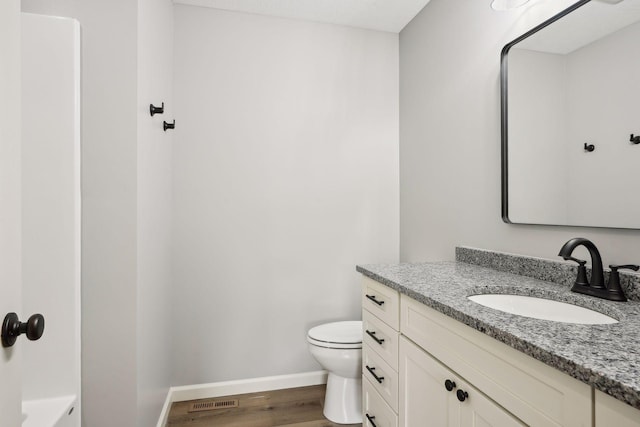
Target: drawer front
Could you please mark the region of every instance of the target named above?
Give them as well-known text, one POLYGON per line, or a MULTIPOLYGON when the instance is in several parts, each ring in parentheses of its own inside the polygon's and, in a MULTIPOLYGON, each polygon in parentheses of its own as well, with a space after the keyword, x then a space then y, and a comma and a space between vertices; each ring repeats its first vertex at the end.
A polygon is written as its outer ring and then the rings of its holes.
POLYGON ((396 414, 376 391, 374 387, 368 379, 364 379, 363 384, 363 427, 398 427, 398 418, 396 414))
POLYGON ((398 292, 363 275, 362 296, 362 306, 395 330, 399 330, 399 294, 398 292))
POLYGON ((393 369, 397 371, 398 361, 398 339, 399 333, 366 310, 363 310, 362 320, 363 322, 363 343, 367 344, 370 348, 383 358, 393 369))
POLYGON ((398 373, 390 366, 374 351, 368 345, 363 345, 363 375, 364 379, 370 381, 374 388, 393 410, 396 413, 398 409, 398 373))
POLYGON ((471 383, 491 399, 529 425, 552 426, 592 426, 591 395, 591 387, 560 372, 504 344, 418 302, 402 295, 401 328, 402 333, 444 364, 471 383))

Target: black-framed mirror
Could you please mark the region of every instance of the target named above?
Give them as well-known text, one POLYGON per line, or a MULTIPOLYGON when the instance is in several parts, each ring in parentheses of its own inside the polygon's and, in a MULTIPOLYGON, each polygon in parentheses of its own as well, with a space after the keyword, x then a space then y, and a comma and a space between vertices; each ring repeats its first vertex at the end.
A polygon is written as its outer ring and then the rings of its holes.
POLYGON ((640 229, 640 137, 640 61, 640 0, 582 0, 505 45, 501 54, 502 216, 506 223, 584 226, 640 229))

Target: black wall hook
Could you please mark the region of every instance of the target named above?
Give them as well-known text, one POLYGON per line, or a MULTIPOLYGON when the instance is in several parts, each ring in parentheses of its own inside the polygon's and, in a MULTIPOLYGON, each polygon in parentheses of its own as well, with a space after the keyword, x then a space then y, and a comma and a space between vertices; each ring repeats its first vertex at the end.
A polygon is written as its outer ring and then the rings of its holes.
POLYGON ((595 146, 592 144, 584 143, 584 150, 587 152, 593 152, 595 150, 595 146))
POLYGON ((165 120, 163 123, 163 128, 166 133, 167 128, 168 129, 174 129, 175 127, 175 118, 172 123, 167 123, 165 120))
POLYGON ((150 115, 153 116, 156 114, 163 114, 164 112, 164 103, 163 101, 161 107, 157 107, 152 104, 150 104, 150 115))
POLYGON ((634 134, 631 134, 630 137, 630 142, 632 142, 634 144, 640 144, 640 135, 634 136, 634 134))

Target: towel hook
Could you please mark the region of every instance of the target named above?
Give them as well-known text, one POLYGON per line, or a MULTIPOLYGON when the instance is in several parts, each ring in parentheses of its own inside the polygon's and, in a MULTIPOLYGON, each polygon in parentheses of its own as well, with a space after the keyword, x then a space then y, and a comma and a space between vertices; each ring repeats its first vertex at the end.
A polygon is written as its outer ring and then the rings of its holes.
POLYGON ((165 121, 163 121, 163 128, 166 133, 167 128, 168 129, 174 129, 175 127, 175 118, 172 123, 169 123, 165 121))
POLYGON ((163 101, 161 107, 157 107, 152 104, 150 104, 150 115, 153 116, 156 114, 163 114, 164 112, 164 103, 163 101))

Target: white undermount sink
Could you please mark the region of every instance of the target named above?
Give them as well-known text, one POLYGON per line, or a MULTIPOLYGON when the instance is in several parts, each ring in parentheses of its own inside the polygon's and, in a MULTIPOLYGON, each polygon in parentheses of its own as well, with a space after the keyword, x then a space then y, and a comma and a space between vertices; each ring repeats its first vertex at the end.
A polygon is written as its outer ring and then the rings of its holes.
POLYGON ((484 306, 509 313, 532 318, 566 323, 583 324, 607 324, 618 323, 618 320, 599 312, 575 305, 553 300, 535 297, 527 296, 503 294, 481 294, 477 295, 469 296, 468 299, 484 306))

